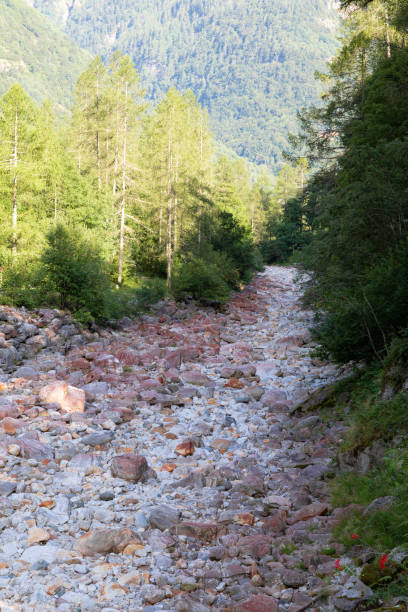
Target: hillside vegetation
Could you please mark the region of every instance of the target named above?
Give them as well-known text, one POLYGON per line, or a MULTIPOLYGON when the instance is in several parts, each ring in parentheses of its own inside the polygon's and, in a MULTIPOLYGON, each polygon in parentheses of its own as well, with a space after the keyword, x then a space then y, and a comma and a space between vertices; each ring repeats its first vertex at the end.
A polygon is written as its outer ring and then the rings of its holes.
POLYGON ((281 163, 283 149, 287 146, 287 132, 295 130, 297 109, 318 101, 318 88, 313 78, 314 71, 322 68, 335 51, 337 18, 333 3, 327 0, 310 0, 306 3, 295 0, 262 0, 257 2, 245 0, 207 0, 200 2, 193 0, 154 0, 148 3, 138 0, 121 0, 113 3, 106 0, 87 0, 68 4, 65 0, 35 0, 33 5, 62 27, 82 47, 106 59, 114 49, 129 54, 146 85, 148 97, 156 101, 173 85, 181 91, 191 88, 197 99, 210 113, 211 125, 217 139, 238 153, 260 164, 266 163, 275 169, 281 163))
POLYGON ((71 93, 77 77, 90 60, 90 55, 81 49, 36 11, 29 7, 21 0, 0 0, 0 94, 4 94, 10 86, 17 82, 24 87, 36 102, 40 102, 47 98, 51 100, 59 113, 67 112, 72 102, 71 93))

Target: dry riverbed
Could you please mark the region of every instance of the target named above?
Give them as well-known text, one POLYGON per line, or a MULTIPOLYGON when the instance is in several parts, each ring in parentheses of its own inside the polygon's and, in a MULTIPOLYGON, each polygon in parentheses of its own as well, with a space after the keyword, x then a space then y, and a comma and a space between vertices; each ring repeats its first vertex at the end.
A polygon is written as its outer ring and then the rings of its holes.
POLYGON ((1 312, 0 339, 3 364, 0 401, 0 611, 58 610, 220 612, 262 612, 316 610, 353 610, 371 591, 355 578, 335 571, 335 558, 327 553, 331 547, 342 560, 343 547, 331 541, 331 529, 339 514, 331 511, 325 476, 330 469, 332 447, 343 434, 342 423, 324 424, 316 414, 300 415, 292 410, 314 391, 342 375, 335 366, 314 361, 310 355, 310 313, 302 311, 292 269, 272 267, 259 276, 220 313, 190 305, 178 307, 168 302, 157 305, 155 315, 147 315, 118 331, 85 334, 55 311, 44 310, 35 315, 6 308, 1 312))

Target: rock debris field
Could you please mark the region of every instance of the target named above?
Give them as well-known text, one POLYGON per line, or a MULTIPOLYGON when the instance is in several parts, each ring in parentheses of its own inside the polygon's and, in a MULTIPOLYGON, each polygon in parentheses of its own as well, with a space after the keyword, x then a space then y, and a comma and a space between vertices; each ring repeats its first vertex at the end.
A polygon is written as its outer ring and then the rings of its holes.
POLYGON ((126 322, 119 330, 85 331, 59 311, 43 309, 35 313, 3 307, 0 311, 0 356, 3 366, 0 382, 0 611, 58 610, 220 612, 260 612, 352 609, 371 594, 358 579, 335 572, 334 557, 326 552, 331 545, 341 558, 342 546, 331 542, 331 529, 339 514, 331 511, 325 474, 330 470, 332 446, 342 436, 343 424, 324 424, 317 415, 296 413, 295 408, 315 390, 337 379, 341 374, 334 365, 315 361, 310 355, 310 313, 301 310, 294 269, 273 267, 258 275, 222 312, 164 301, 154 306, 154 313, 126 322))

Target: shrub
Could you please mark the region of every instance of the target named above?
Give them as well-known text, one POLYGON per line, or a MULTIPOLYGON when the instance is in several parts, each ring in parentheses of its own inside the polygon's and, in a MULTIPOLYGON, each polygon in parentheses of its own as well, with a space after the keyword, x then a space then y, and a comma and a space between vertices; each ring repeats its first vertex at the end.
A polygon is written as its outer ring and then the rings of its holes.
POLYGON ((91 318, 100 320, 106 317, 106 297, 109 293, 110 289, 108 270, 97 246, 81 233, 81 229, 59 225, 49 233, 47 237, 48 244, 41 257, 42 264, 47 274, 48 280, 57 293, 60 307, 69 309, 83 320, 91 318))
POLYGON ((237 271, 241 280, 248 283, 254 270, 263 270, 262 258, 254 243, 249 229, 240 224, 238 220, 230 213, 222 211, 218 213, 214 221, 210 238, 209 243, 213 250, 219 253, 224 253, 237 271))
POLYGON ((184 262, 180 262, 176 264, 172 278, 172 291, 177 300, 189 295, 200 303, 213 303, 223 304, 228 300, 230 293, 230 289, 219 268, 215 263, 210 263, 199 257, 194 257, 184 262))
POLYGON ((27 259, 21 260, 17 258, 16 261, 9 260, 2 265, 1 294, 1 302, 21 307, 22 306, 31 309, 38 307, 47 303, 53 297, 50 294, 51 287, 47 284, 44 271, 38 259, 27 259))

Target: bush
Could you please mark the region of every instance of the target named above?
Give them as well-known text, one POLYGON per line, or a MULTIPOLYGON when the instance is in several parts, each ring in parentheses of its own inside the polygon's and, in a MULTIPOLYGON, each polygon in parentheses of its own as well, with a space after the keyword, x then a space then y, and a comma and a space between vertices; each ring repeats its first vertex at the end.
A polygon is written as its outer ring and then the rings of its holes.
POLYGON ((81 229, 59 225, 47 235, 48 245, 42 254, 41 261, 48 278, 49 283, 58 295, 59 306, 70 310, 84 322, 88 322, 91 319, 100 320, 106 317, 106 298, 111 289, 107 265, 103 259, 97 246, 87 238, 81 234, 81 229))
POLYGON ((53 299, 50 293, 51 287, 47 285, 45 274, 40 262, 36 259, 30 260, 26 258, 23 261, 17 258, 16 261, 9 260, 2 265, 1 294, 1 301, 7 304, 14 305, 19 307, 23 306, 29 309, 33 309, 42 305, 47 304, 49 299, 53 299))
MULTIPOLYGON (((367 272, 361 271, 358 280, 343 277, 345 281, 336 283, 328 275, 324 284, 320 281, 320 286, 317 290, 318 299, 312 296, 311 303, 325 311, 314 331, 314 337, 324 348, 329 355, 339 362, 346 362, 350 360, 369 360, 382 358, 386 354, 392 339, 408 327, 408 312, 406 306, 408 291, 408 245, 402 244, 372 266, 367 272)), ((315 283, 312 290, 316 290, 315 283)))
POLYGON ((245 228, 233 215, 227 212, 219 212, 214 221, 210 238, 209 243, 213 251, 224 254, 238 272, 240 280, 247 282, 250 280, 252 273, 256 270, 263 270, 262 258, 254 243, 249 229, 245 228))
POLYGON ((166 282, 160 278, 153 278, 151 279, 143 279, 140 286, 135 291, 139 310, 147 310, 149 306, 159 301, 165 297, 167 293, 166 282))
POLYGON ((172 291, 177 300, 189 295, 199 302, 204 304, 213 303, 223 304, 228 300, 230 293, 230 289, 219 267, 214 263, 210 263, 199 257, 192 257, 190 260, 176 264, 172 278, 172 291))

